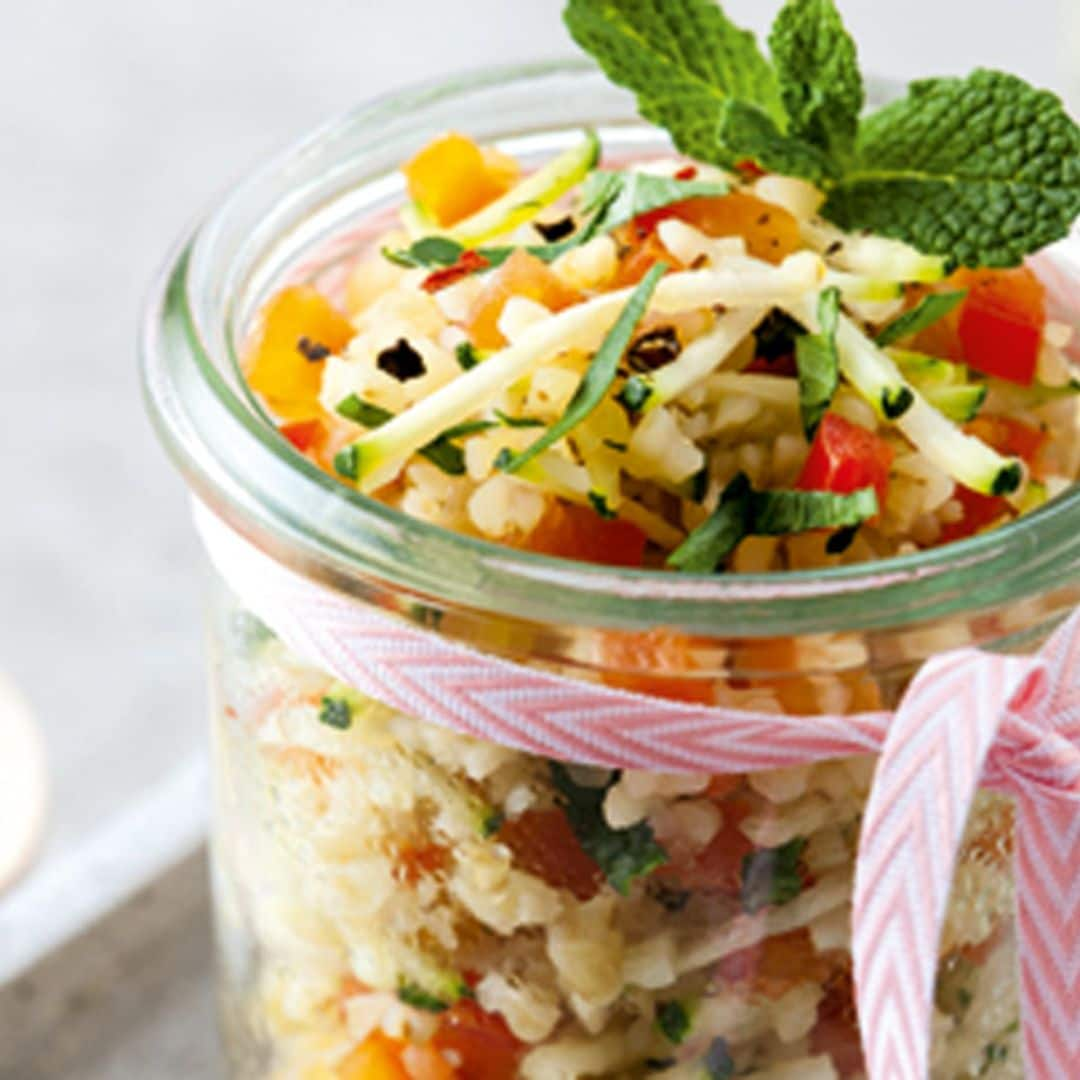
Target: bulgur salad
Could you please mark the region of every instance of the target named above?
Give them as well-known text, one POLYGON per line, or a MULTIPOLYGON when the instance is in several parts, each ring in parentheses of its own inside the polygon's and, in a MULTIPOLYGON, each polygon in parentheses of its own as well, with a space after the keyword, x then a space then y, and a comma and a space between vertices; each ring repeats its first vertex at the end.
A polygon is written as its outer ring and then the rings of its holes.
MULTIPOLYGON (((909 96, 865 118, 854 49, 830 0, 788 0, 770 37, 771 61, 709 1, 570 0, 565 17, 574 37, 673 139, 668 155, 611 163, 591 130, 531 173, 502 150, 453 132, 435 138, 402 166, 409 198, 385 235, 357 254, 340 296, 290 284, 265 303, 241 358, 247 382, 286 440, 342 482, 428 523, 544 555, 686 575, 807 570, 908 554, 1001 526, 1066 491, 1080 473, 1080 379, 1069 358, 1074 327, 1049 315, 1045 286, 1023 258, 1064 235, 1080 208, 1080 132, 1053 97, 993 71, 915 84, 909 96), (950 148, 974 129, 995 154, 1029 155, 999 171, 979 147, 950 148)), ((671 775, 568 765, 443 730, 372 700, 310 668, 239 608, 220 612, 234 659, 223 664, 217 756, 226 813, 247 816, 219 840, 225 915, 259 945, 259 963, 235 1012, 272 1050, 253 1076, 326 1080, 566 1080, 588 1077, 816 1080, 863 1075, 852 989, 849 918, 857 834, 875 763, 865 758, 741 776, 671 775)), ((1011 925, 1012 804, 983 792, 971 819, 941 947, 932 1074, 943 1079, 1021 1076, 1011 925)), ((746 640, 734 665, 784 677, 693 681, 696 641, 672 630, 605 645, 611 685, 691 700, 795 714, 862 712, 893 704, 897 690, 876 684, 859 637, 746 640)))

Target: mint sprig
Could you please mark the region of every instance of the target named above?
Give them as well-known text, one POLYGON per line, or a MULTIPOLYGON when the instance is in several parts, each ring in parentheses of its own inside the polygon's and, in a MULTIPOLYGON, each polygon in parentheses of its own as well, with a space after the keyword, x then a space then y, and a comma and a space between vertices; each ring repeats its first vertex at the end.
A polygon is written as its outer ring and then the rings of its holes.
POLYGON ((749 157, 768 170, 810 179, 826 192, 822 215, 847 230, 869 230, 972 267, 1016 265, 1028 254, 1066 235, 1080 208, 1080 130, 1056 97, 1006 73, 980 70, 965 78, 928 79, 912 83, 908 96, 860 120, 864 92, 854 46, 832 0, 787 0, 771 32, 772 65, 766 61, 750 34, 735 27, 711 0, 569 0, 564 17, 573 38, 595 58, 612 80, 636 93, 641 116, 666 128, 678 148, 700 160, 728 168, 749 157))

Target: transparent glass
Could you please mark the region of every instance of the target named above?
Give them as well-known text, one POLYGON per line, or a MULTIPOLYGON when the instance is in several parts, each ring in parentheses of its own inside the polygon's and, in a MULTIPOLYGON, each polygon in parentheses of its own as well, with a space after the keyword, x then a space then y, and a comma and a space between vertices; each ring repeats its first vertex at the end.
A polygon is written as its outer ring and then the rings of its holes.
MULTIPOLYGON (((738 777, 611 774, 582 763, 569 767, 457 735, 353 694, 291 653, 215 580, 212 626, 216 813, 213 840, 224 1012, 232 1077, 340 1078, 729 1076, 856 1077, 861 1068, 851 990, 848 916, 853 852, 873 762, 865 759, 738 777), (348 728, 320 721, 323 699, 347 696, 353 708, 348 728), (632 848, 630 881, 600 870, 613 845, 632 848), (577 806, 592 830, 589 856, 564 807, 577 806)), ((407 518, 345 488, 292 452, 267 423, 237 375, 236 350, 257 307, 282 280, 302 278, 330 286, 380 214, 402 197, 396 166, 436 131, 461 128, 536 162, 573 140, 576 125, 593 123, 613 156, 661 149, 662 138, 636 120, 632 102, 584 64, 554 64, 482 74, 398 95, 332 122, 241 188, 187 239, 165 271, 145 325, 144 376, 151 414, 195 495, 262 549, 315 581, 474 646, 569 675, 669 696, 806 715, 893 706, 914 670, 936 651, 971 643, 1002 650, 1032 649, 1080 601, 1080 497, 1075 488, 1012 526, 944 548, 863 567, 774 575, 701 578, 583 566, 497 547, 407 518)), ((1020 1076, 1011 905, 1011 806, 985 792, 973 814, 941 949, 934 1077, 1020 1076)))

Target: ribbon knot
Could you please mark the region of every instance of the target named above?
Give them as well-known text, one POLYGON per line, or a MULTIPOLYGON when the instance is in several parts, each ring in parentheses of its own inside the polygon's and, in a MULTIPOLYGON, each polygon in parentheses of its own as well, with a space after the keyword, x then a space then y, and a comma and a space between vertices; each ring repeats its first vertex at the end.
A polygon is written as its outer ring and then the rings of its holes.
POLYGON ((930 1024, 940 936, 967 817, 979 786, 995 786, 1015 796, 1017 807, 1015 871, 1026 1077, 1053 1080, 1080 1075, 1080 774, 1080 620, 1075 614, 1036 657, 1009 657, 964 650, 931 660, 916 676, 887 731, 863 825, 855 883, 853 947, 860 1025, 871 1080, 920 1080, 928 1075, 930 1024))

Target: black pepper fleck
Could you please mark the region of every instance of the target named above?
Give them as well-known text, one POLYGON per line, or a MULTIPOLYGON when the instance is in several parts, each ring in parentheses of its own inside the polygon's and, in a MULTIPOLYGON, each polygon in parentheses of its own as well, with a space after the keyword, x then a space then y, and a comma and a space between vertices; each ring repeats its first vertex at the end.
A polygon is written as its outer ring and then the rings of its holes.
POLYGON ((550 223, 534 222, 534 227, 546 242, 553 243, 565 238, 572 234, 576 227, 572 217, 568 216, 550 223))
POLYGON ((423 376, 426 371, 421 355, 410 345, 406 339, 400 338, 396 344, 380 352, 376 361, 378 368, 402 382, 423 376))
POLYGON ((321 362, 331 355, 331 350, 324 344, 314 341, 306 336, 301 336, 297 342, 297 350, 310 362, 321 362))

